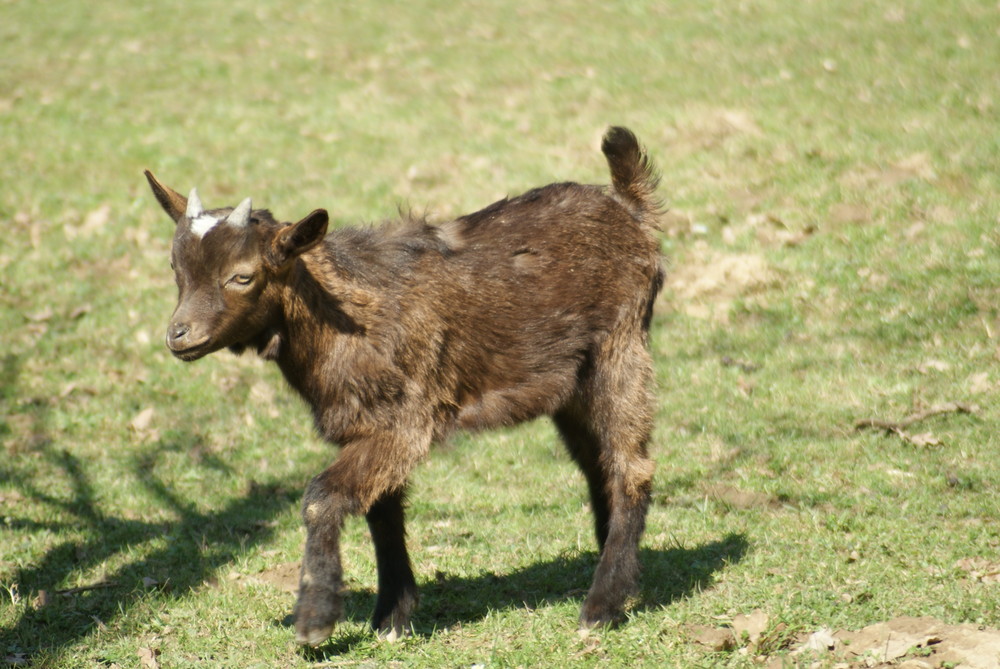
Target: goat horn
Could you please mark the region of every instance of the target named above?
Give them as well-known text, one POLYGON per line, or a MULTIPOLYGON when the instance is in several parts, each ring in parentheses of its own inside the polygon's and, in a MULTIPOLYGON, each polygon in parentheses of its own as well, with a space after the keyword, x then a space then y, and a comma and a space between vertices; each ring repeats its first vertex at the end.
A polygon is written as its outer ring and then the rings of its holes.
POLYGON ((252 207, 251 198, 246 198, 228 215, 226 222, 231 225, 239 227, 244 227, 249 223, 252 207))
POLYGON ((186 210, 186 216, 190 219, 195 219, 202 215, 204 211, 202 204, 198 196, 196 188, 193 187, 188 198, 186 210))

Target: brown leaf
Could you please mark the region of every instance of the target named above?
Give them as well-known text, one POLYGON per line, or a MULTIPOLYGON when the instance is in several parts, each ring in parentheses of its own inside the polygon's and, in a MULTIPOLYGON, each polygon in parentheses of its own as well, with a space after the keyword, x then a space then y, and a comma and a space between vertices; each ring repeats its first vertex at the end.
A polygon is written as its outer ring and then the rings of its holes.
POLYGON ((944 361, 934 359, 930 359, 919 364, 917 368, 918 372, 925 375, 931 372, 943 372, 947 371, 951 368, 950 364, 944 361))
POLYGON ((748 646, 754 647, 767 627, 769 620, 769 616, 760 609, 756 609, 748 615, 740 614, 734 617, 732 624, 736 639, 741 642, 746 637, 748 641, 748 646))
POLYGON ((981 394, 986 393, 992 390, 993 386, 988 372, 981 372, 971 375, 969 378, 969 392, 973 394, 981 394))
POLYGON ((929 618, 900 617, 888 622, 871 625, 858 632, 837 632, 836 637, 845 644, 848 655, 861 656, 872 656, 877 662, 890 662, 905 656, 914 648, 925 648, 941 641, 942 635, 939 622, 929 618))
POLYGON ((705 647, 714 652, 720 652, 732 650, 736 647, 736 641, 732 629, 724 628, 719 628, 701 625, 692 625, 687 628, 688 636, 693 641, 705 647))
POLYGON ((111 208, 109 204, 104 204, 87 214, 83 222, 79 232, 85 235, 89 235, 105 226, 110 221, 111 208))
POLYGON ((26 317, 29 321, 36 322, 44 322, 50 320, 55 314, 51 306, 46 306, 38 311, 26 315, 26 317))
POLYGON ((984 583, 1000 583, 1000 562, 991 562, 985 558, 965 558, 955 562, 955 567, 967 572, 971 578, 984 583))
POLYGON ((913 435, 906 435, 906 440, 913 445, 919 447, 938 446, 942 444, 941 440, 932 433, 929 432, 913 435))
POLYGON ((160 664, 159 660, 160 650, 145 647, 141 647, 137 652, 141 665, 145 669, 160 669, 160 664))
POLYGON ((145 432, 151 425, 155 412, 154 407, 147 407, 141 411, 134 417, 130 423, 130 427, 137 432, 145 432))
POLYGON ((835 650, 839 642, 837 638, 833 636, 830 629, 822 628, 810 635, 806 641, 792 653, 797 654, 808 651, 819 652, 823 653, 835 650))
MULTIPOLYGON (((833 653, 834 666, 852 667, 889 666, 923 669, 927 667, 957 666, 979 669, 998 669, 1000 665, 1000 630, 969 623, 950 625, 929 617, 902 617, 871 625, 859 631, 839 630, 831 634, 828 630, 821 630, 807 638, 799 637, 800 646, 790 653, 793 657, 803 653, 833 653)), ((979 566, 981 558, 971 558, 956 565, 979 566)), ((785 666, 771 662, 774 667, 785 666)))

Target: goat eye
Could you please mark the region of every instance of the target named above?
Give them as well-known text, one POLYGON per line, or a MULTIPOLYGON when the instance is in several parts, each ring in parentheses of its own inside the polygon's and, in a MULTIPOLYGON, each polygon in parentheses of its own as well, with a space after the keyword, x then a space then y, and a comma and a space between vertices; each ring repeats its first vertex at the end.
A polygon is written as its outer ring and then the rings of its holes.
POLYGON ((253 274, 235 274, 230 280, 231 283, 235 283, 239 285, 244 286, 248 285, 252 282, 253 278, 253 274))

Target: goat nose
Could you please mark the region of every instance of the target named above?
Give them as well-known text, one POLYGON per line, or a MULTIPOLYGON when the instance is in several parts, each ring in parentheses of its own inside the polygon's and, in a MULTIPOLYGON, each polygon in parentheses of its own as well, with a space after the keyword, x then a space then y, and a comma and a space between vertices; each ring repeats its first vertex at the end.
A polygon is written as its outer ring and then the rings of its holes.
POLYGON ((180 323, 174 323, 169 326, 168 331, 168 342, 175 342, 185 337, 190 331, 190 327, 188 324, 180 323))

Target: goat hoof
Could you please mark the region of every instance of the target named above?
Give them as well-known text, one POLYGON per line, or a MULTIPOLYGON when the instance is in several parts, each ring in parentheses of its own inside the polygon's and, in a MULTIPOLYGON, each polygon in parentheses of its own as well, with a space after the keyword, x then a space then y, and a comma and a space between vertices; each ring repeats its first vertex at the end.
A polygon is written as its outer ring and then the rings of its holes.
POLYGON ((380 640, 390 643, 395 643, 401 640, 405 637, 410 635, 406 629, 393 627, 388 629, 382 629, 377 631, 377 635, 380 640))
POLYGON ((295 638, 297 643, 314 647, 318 646, 330 637, 335 626, 343 617, 342 605, 338 596, 334 595, 328 591, 304 590, 300 595, 294 611, 296 634, 295 638))
POLYGON ((617 626, 622 617, 621 612, 616 609, 611 609, 594 606, 589 606, 585 604, 580 614, 579 625, 579 630, 588 630, 592 629, 617 626))
POLYGON ((319 646, 331 636, 334 627, 333 623, 321 628, 317 627, 308 629, 297 629, 295 640, 301 645, 315 647, 319 646))

